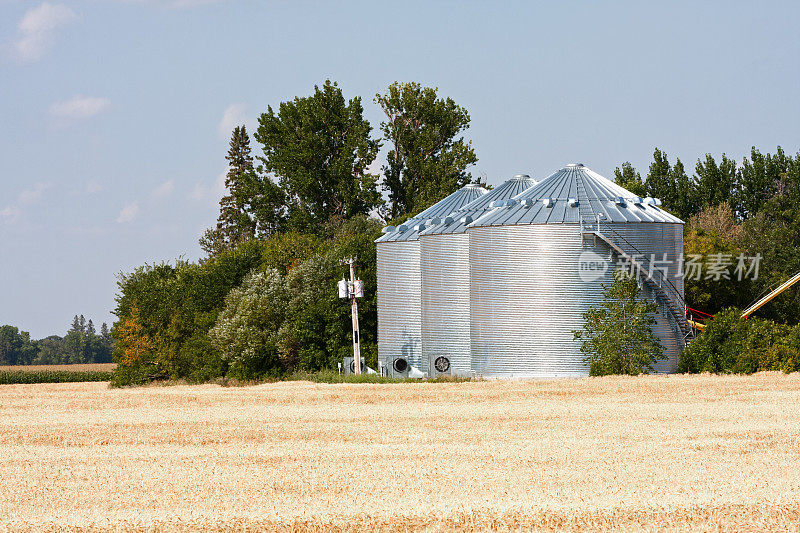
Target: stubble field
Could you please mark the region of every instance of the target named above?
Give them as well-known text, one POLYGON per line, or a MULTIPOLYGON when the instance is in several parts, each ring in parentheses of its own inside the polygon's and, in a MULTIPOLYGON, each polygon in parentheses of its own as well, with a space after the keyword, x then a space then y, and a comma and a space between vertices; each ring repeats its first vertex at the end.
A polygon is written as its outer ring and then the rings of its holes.
POLYGON ((396 384, 380 385, 289 382, 238 388, 211 385, 108 389, 105 383, 0 385, 0 530, 40 530, 44 529, 361 531, 380 530, 653 530, 800 530, 800 376, 768 373, 751 376, 682 376, 539 381, 396 384))

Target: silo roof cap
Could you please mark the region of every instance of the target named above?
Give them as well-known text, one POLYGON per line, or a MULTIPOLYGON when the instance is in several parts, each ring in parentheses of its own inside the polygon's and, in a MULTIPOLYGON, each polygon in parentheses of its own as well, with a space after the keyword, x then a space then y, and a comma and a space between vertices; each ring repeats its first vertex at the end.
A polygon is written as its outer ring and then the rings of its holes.
POLYGON ((645 201, 636 195, 588 168, 583 163, 574 163, 565 166, 534 186, 514 197, 518 204, 507 208, 489 211, 474 222, 472 226, 569 223, 574 224, 596 222, 598 214, 606 222, 621 223, 670 223, 683 224, 682 220, 659 208, 655 200, 645 201))
POLYGON ((391 232, 385 233, 374 242, 413 241, 418 239, 420 231, 427 227, 428 221, 446 216, 456 211, 489 192, 478 184, 468 184, 408 220, 391 232))
POLYGON ((463 233, 471 222, 478 219, 488 210, 500 207, 510 208, 515 202, 508 203, 514 198, 537 184, 536 180, 527 175, 516 175, 468 204, 452 214, 456 222, 449 224, 440 224, 426 229, 422 235, 431 235, 449 233, 463 233), (464 221, 467 216, 470 222, 464 221))

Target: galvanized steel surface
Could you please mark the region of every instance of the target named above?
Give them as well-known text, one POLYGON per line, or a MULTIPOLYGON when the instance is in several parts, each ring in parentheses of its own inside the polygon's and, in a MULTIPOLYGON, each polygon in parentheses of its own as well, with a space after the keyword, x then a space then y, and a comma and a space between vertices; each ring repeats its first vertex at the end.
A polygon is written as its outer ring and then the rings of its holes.
MULTIPOLYGON (((582 239, 579 226, 575 224, 472 227, 467 233, 470 237, 471 315, 471 346, 473 370, 479 375, 490 377, 539 377, 586 376, 589 368, 584 364, 579 342, 574 340, 573 331, 583 329, 583 312, 602 301, 603 285, 612 283, 612 264, 598 280, 588 282, 581 279, 579 272, 581 253, 590 251, 608 259, 611 253, 603 242, 582 239)), ((650 236, 636 235, 640 225, 618 224, 613 228, 639 244, 643 253, 666 253, 671 257, 683 251, 675 249, 675 232, 681 225, 653 225, 650 236), (655 238, 663 230, 663 237, 655 238)), ((657 366, 656 371, 674 371, 678 355, 678 340, 667 319, 661 316, 654 330, 662 341, 669 360, 657 366)), ((644 296, 653 298, 645 285, 644 296)))
MULTIPOLYGON (((569 165, 536 185, 512 196, 508 189, 483 196, 482 188, 469 205, 462 203, 460 211, 443 212, 464 199, 451 199, 430 216, 416 218, 378 238, 379 357, 403 355, 416 367, 427 371, 428 362, 437 355, 449 355, 456 374, 471 371, 489 377, 529 377, 584 376, 589 372, 573 333, 583 327, 583 312, 602 300, 603 284, 611 283, 613 264, 596 281, 579 278, 581 253, 589 251, 611 259, 611 247, 600 239, 581 236, 585 226, 595 224, 600 213, 600 227, 623 237, 631 253, 642 253, 663 266, 679 294, 683 295, 683 280, 674 274, 683 253, 682 221, 657 207, 653 199, 642 199, 581 165, 569 165)), ((658 372, 674 372, 683 337, 667 307, 662 305, 654 330, 663 342, 668 359, 655 367, 658 372)), ((645 282, 642 295, 655 301, 662 301, 645 282)))
POLYGON ((491 210, 479 219, 473 222, 471 226, 481 226, 535 224, 579 223, 582 218, 594 220, 599 213, 606 222, 625 223, 653 222, 682 223, 680 219, 659 208, 653 199, 640 198, 611 181, 580 164, 573 164, 561 169, 513 199, 508 205, 491 210), (574 207, 570 207, 570 199, 578 200, 574 207), (544 201, 549 200, 549 207, 544 201))
POLYGON ((440 235, 424 236, 420 239, 421 247, 422 301, 422 343, 423 359, 429 362, 442 355, 446 356, 450 359, 453 375, 468 375, 471 370, 470 333, 470 293, 469 236, 463 233, 456 235, 440 235))
POLYGON ((441 219, 441 223, 430 227, 420 234, 422 285, 422 335, 423 359, 429 363, 439 356, 444 355, 450 359, 453 375, 467 375, 471 374, 469 278, 469 238, 464 234, 469 220, 465 216, 476 218, 490 207, 492 203, 509 199, 532 187, 537 182, 526 175, 519 175, 506 181, 452 214, 441 219))
POLYGON ((450 213, 447 217, 439 218, 439 224, 433 224, 422 232, 421 236, 437 234, 465 233, 468 224, 477 219, 498 202, 508 200, 524 192, 537 184, 536 180, 525 175, 512 178, 474 200, 457 211, 450 213))
POLYGON ((396 228, 387 228, 387 233, 377 239, 378 283, 378 345, 379 359, 386 361, 389 356, 405 356, 410 364, 422 370, 427 368, 427 361, 423 360, 422 349, 421 316, 422 312, 421 299, 420 247, 418 239, 420 229, 432 221, 464 206, 486 193, 486 189, 470 183, 396 228))
POLYGON ((434 224, 438 224, 441 219, 465 206, 486 193, 486 189, 476 184, 470 184, 462 188, 396 227, 387 226, 385 234, 374 242, 414 241, 418 238, 420 231, 434 224))
POLYGON ((405 242, 377 243, 378 323, 378 344, 379 360, 384 361, 391 356, 402 356, 419 369, 422 361, 421 306, 420 241, 405 242))

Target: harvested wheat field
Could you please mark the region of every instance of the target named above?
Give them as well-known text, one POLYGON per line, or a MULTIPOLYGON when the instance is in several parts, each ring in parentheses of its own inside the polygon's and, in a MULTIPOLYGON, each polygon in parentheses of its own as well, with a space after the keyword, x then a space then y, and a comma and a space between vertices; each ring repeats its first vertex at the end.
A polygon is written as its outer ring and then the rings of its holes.
POLYGON ((41 529, 362 531, 375 530, 596 530, 614 528, 629 530, 798 530, 800 526, 800 376, 771 373, 748 376, 681 376, 539 381, 393 384, 381 385, 288 382, 238 388, 204 385, 112 390, 103 383, 0 386, 0 521, 9 530, 41 529))

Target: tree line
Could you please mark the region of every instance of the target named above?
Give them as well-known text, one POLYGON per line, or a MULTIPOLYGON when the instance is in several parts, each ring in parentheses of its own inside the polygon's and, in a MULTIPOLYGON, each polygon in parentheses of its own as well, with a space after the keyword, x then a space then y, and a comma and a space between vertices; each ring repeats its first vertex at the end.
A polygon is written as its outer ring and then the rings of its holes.
POLYGON ((112 362, 113 340, 106 322, 102 324, 98 333, 91 319, 87 321, 83 315, 75 315, 72 325, 64 337, 53 335, 37 340, 32 340, 29 333, 10 325, 0 326, 0 365, 40 365, 106 363, 112 362))
POLYGON ((359 303, 362 353, 372 367, 377 364, 376 253, 374 241, 386 219, 401 219, 426 207, 474 180, 468 169, 478 159, 465 134, 470 122, 469 112, 433 88, 414 83, 394 83, 373 99, 385 115, 377 135, 364 117, 361 97, 345 98, 337 83, 327 80, 312 93, 270 107, 260 116, 254 136, 261 153, 254 156, 246 126, 234 127, 227 152, 226 194, 221 200, 217 224, 205 232, 199 242, 208 256, 201 261, 145 265, 119 277, 115 324, 117 384, 137 383, 160 378, 205 381, 225 376, 250 379, 331 368, 352 350, 349 304, 338 299, 336 281, 348 273, 340 259, 356 256, 358 273, 368 289, 359 303), (383 145, 390 149, 380 175, 369 170, 383 145), (389 202, 383 201, 382 190, 388 194, 389 202))
MULTIPOLYGON (((774 154, 764 153, 753 146, 749 155, 737 160, 724 154, 717 158, 709 154, 697 160, 693 174, 689 177, 679 157, 672 164, 665 152, 656 148, 645 179, 628 161, 615 169, 615 181, 635 194, 662 199, 663 208, 686 221, 684 240, 685 256, 709 257, 718 253, 727 258, 735 258, 740 255, 761 256, 759 278, 740 280, 734 277, 686 279, 686 299, 689 306, 713 314, 727 307, 744 307, 795 273, 800 272, 800 153, 788 156, 779 145, 774 154)), ((784 295, 758 312, 762 317, 789 324, 800 323, 800 291, 795 290, 784 295)))
POLYGON ((310 95, 280 103, 275 111, 271 106, 260 116, 254 137, 264 154, 254 158, 245 126, 237 126, 233 131, 227 156, 229 168, 226 178, 227 194, 221 199, 217 226, 207 230, 200 241, 202 248, 212 256, 253 238, 263 239, 280 232, 291 231, 317 235, 330 234, 330 228, 356 216, 377 215, 381 219, 396 218, 422 210, 440 199, 442 194, 452 192, 474 180, 467 169, 477 161, 476 153, 463 133, 469 128, 470 115, 450 98, 439 97, 436 88, 424 87, 417 83, 394 83, 382 94, 377 94, 374 100, 387 117, 380 124, 381 138, 374 137, 370 123, 364 116, 360 97, 346 99, 336 83, 327 80, 310 95), (384 179, 368 171, 384 143, 390 146, 386 163, 381 169, 384 179), (390 201, 384 203, 380 188, 387 192, 390 201))
MULTIPOLYGON (((226 377, 253 379, 332 368, 352 350, 348 304, 339 300, 335 282, 348 274, 340 259, 357 256, 357 269, 366 286, 365 297, 359 301, 362 352, 370 366, 377 364, 376 253, 374 242, 385 222, 398 223, 474 180, 469 169, 478 159, 465 134, 471 120, 468 111, 433 88, 414 83, 394 83, 372 100, 385 114, 376 132, 364 117, 361 97, 345 98, 337 83, 327 80, 308 96, 299 96, 269 108, 260 116, 253 137, 261 153, 253 154, 250 135, 243 125, 233 129, 227 154, 226 194, 221 200, 217 224, 205 232, 199 241, 207 256, 202 261, 149 264, 119 275, 114 324, 116 383, 121 385, 163 378, 205 381, 226 377), (370 171, 380 148, 388 147, 387 160, 378 173, 370 171)), ((687 220, 686 253, 758 252, 765 256, 761 279, 747 283, 709 279, 687 280, 687 302, 711 313, 730 305, 740 305, 794 269, 800 270, 800 214, 795 207, 800 196, 800 155, 762 154, 755 149, 739 164, 724 155, 719 163, 710 155, 698 162, 690 178, 679 159, 674 164, 657 148, 645 179, 627 162, 615 171, 615 180, 638 195, 662 198, 664 208, 687 220)), ((796 324, 800 297, 792 296, 764 311, 775 320, 796 324)))

